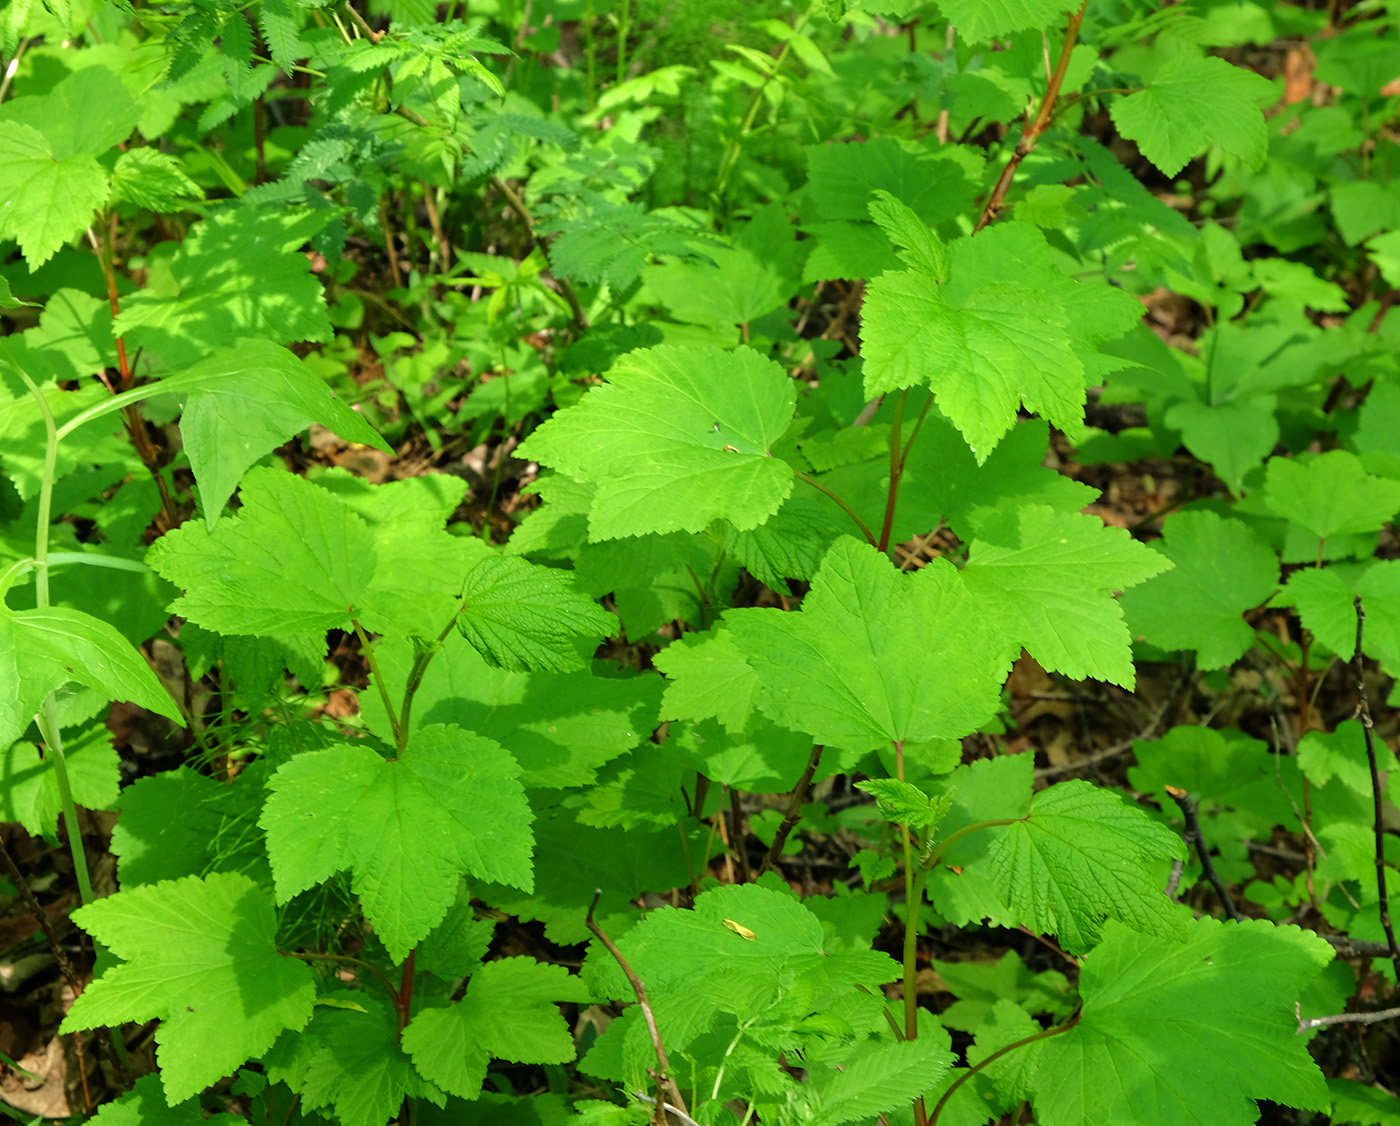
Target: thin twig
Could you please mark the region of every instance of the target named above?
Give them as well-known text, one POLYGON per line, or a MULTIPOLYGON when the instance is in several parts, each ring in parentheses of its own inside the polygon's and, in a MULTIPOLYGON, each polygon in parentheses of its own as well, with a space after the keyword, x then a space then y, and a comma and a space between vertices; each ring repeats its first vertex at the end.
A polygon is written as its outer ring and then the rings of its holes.
POLYGON ((633 1092, 636 1097, 655 1106, 659 1106, 666 1114, 672 1115, 679 1119, 684 1126, 701 1126, 686 1113, 667 1103, 658 1103, 656 1099, 640 1091, 633 1092))
POLYGON ((1336 951, 1338 957, 1343 959, 1358 958, 1389 957, 1390 949, 1388 943, 1354 939, 1346 935, 1322 935, 1321 937, 1332 945, 1336 951))
POLYGON ((75 996, 82 993, 84 985, 60 944, 58 936, 42 906, 38 902, 4 842, 0 836, 0 855, 12 881, 19 890, 29 910, 42 930, 61 974, 74 992, 75 996))
POLYGON ((1372 1024, 1400 1017, 1400 1007, 1364 1013, 1343 1013, 1303 1020, 1300 1015, 1301 1007, 1300 1002, 1295 1002, 1295 1016, 1298 1022, 1298 1034, 1313 1028, 1345 1023, 1372 1024))
POLYGON ((1068 25, 1055 71, 1051 77, 1035 118, 1024 129, 1013 152, 989 197, 975 226, 974 233, 983 229, 995 218, 1004 203, 1005 197, 1020 163, 1036 146, 1041 136, 1050 126, 1055 106, 1073 51, 1088 1, 1084 0, 1078 11, 1070 15, 1068 25))
POLYGON ((1365 614, 1361 597, 1357 595, 1354 601, 1357 623, 1354 663, 1358 696, 1357 717, 1362 724, 1373 789, 1373 817, 1375 844, 1375 856, 1379 901, 1379 915, 1388 945, 1389 955, 1400 979, 1400 949, 1397 945, 1388 905, 1385 873, 1382 786, 1374 744, 1373 723, 1365 690, 1362 645, 1362 639, 1365 614))
POLYGON ((1203 872, 1215 890, 1229 918, 1234 921, 1241 921, 1242 917, 1233 903, 1227 887, 1215 869, 1198 821, 1195 803, 1186 790, 1169 785, 1164 788, 1181 809, 1185 823, 1185 840, 1195 847, 1203 872))
POLYGON ((737 853, 741 882, 748 883, 752 878, 747 853, 745 837, 742 827, 742 814, 737 790, 730 786, 729 790, 731 822, 730 827, 730 846, 737 853))
POLYGON ((788 836, 800 818, 801 810, 813 777, 819 764, 823 748, 823 744, 814 744, 809 760, 792 793, 786 813, 774 837, 773 843, 765 857, 759 871, 759 876, 775 867, 782 854, 788 836))
MULTIPOLYGON (((536 233, 534 219, 523 200, 500 175, 492 175, 491 184, 499 191, 509 207, 524 225, 547 262, 549 262, 548 245, 545 239, 536 233)), ((570 280, 555 273, 554 277, 560 292, 570 307, 572 318, 577 329, 584 332, 589 326, 589 322, 570 280)))
POLYGON ((597 888, 586 917, 586 925, 600 941, 618 964, 631 985, 650 1035, 660 1071, 654 1076, 657 1082, 659 1100, 652 1100, 658 1109, 655 1121, 664 1124, 664 1110, 669 1109, 685 1113, 685 1103, 675 1082, 670 1073, 670 1065, 644 985, 619 949, 596 922, 594 914, 603 889, 597 888))

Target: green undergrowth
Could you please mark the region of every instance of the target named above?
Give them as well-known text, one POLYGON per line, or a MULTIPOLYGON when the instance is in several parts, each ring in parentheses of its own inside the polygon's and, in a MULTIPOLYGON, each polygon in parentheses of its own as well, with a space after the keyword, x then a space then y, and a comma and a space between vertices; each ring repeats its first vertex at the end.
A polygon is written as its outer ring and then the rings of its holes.
POLYGON ((55 1032, 82 1034, 72 1111, 113 1123, 511 1123, 892 1124, 1400 1123, 1388 1024, 1399 954, 1390 925, 1399 775, 1385 738, 1400 655, 1400 372, 1391 305, 1400 280, 1397 28, 1388 6, 1146 0, 818 0, 810 6, 546 0, 525 3, 25 0, 0 11, 0 596, 2 816, 66 852, 83 939, 60 964, 78 995, 55 1032), (1109 706, 1152 712, 1117 749, 1053 766, 1015 726, 1013 667, 1109 706), (1085 481, 1136 481, 1148 500, 1134 511, 1085 481), (79 808, 116 813, 109 841, 79 835, 79 808), (142 757, 113 743, 119 715, 160 749, 142 757))

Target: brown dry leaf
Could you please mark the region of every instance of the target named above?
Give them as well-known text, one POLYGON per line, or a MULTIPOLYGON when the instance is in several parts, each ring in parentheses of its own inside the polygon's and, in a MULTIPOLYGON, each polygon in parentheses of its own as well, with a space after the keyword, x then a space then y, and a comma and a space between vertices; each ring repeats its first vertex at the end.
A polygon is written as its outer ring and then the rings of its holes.
POLYGON ((1309 46, 1305 45, 1288 50, 1284 66, 1285 86, 1283 102, 1287 106, 1306 100, 1311 96, 1316 59, 1309 46))
POLYGON ((5 1067, 0 1078, 0 1098, 7 1104, 25 1113, 51 1118, 68 1118, 73 1112, 66 1097, 66 1086, 68 1067, 64 1042, 55 1036, 43 1047, 20 1058, 17 1062, 31 1076, 5 1067))

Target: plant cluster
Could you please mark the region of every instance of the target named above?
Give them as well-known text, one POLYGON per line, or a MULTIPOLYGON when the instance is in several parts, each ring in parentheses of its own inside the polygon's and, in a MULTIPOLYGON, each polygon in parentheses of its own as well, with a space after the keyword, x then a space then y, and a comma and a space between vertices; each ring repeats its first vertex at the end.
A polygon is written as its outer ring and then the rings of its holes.
MULTIPOLYGON (((1391 6, 1208 0, 816 0, 808 6, 611 1, 17 0, 0 13, 0 309, 0 814, 67 852, 85 946, 44 930, 73 998, 59 1031, 76 1034, 86 1107, 104 1122, 420 1123, 985 1124, 1256 1122, 1400 1123, 1389 1009, 1400 959, 1391 921, 1400 781, 1382 712, 1400 661, 1400 378, 1390 306, 1400 285, 1400 29, 1391 6), (1010 679, 1034 669, 1130 717, 1129 737, 1082 760, 1047 761, 1015 727, 1010 679), (1134 524, 1087 482, 1134 481, 1145 500, 1134 524), (156 750, 118 752, 118 714, 156 750)), ((10 892, 45 914, 13 862, 10 892)))

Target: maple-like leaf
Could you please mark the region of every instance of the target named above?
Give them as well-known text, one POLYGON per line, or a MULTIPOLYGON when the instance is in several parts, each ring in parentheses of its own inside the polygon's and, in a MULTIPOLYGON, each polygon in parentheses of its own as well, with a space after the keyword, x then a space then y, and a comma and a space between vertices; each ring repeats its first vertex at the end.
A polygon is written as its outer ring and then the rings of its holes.
POLYGON ((456 620, 458 630, 488 662, 502 668, 562 672, 583 668, 600 638, 616 632, 617 619, 578 590, 571 574, 518 559, 493 556, 479 562, 468 575, 462 594, 463 609, 456 620))
POLYGON ((1081 6, 1073 0, 939 0, 939 7, 950 22, 957 27, 959 35, 975 43, 1003 37, 1015 32, 1029 29, 1048 30, 1056 26, 1066 14, 1081 6))
POLYGON ((74 919, 124 962, 109 969, 82 992, 62 1024, 62 1032, 159 1019, 157 1058, 168 1103, 179 1103, 232 1072, 239 1064, 268 1050, 284 1030, 302 1028, 311 1017, 315 988, 311 967, 281 954, 275 946, 276 917, 271 899, 244 874, 218 873, 202 879, 192 877, 129 889, 74 911, 74 919))
POLYGON ((1109 923, 1102 943, 1084 958, 1080 981, 1084 1012, 1072 1029, 1041 1042, 1037 1089, 1033 1098, 1037 1121, 1047 1126, 1088 1126, 1129 1121, 1146 1126, 1180 1126, 1185 1123, 1242 1126, 1256 1122, 1259 1097, 1305 1110, 1324 1111, 1329 1107, 1326 1083, 1297 1028, 1294 1006, 1302 992, 1335 955, 1330 945, 1313 933, 1260 921, 1229 923, 1200 918, 1187 924, 1185 941, 1143 934, 1109 923))
POLYGON ((270 795, 261 816, 280 902, 348 868, 353 872, 352 886, 384 946, 399 961, 442 920, 455 897, 459 879, 465 873, 529 890, 533 887, 531 813, 518 779, 519 766, 507 751, 492 740, 445 725, 431 725, 415 730, 401 759, 385 760, 369 746, 346 744, 334 749, 300 754, 282 766, 269 782, 270 795))
POLYGON ((1086 382, 1113 365, 1097 352, 1096 344, 1127 332, 1141 318, 1141 306, 1124 291, 1076 283, 1059 270, 1041 231, 1028 225, 1009 221, 954 242, 948 247, 946 279, 913 269, 886 273, 870 282, 863 310, 862 336, 866 393, 869 398, 924 382, 934 389, 942 412, 959 428, 980 465, 1014 424, 1020 406, 1039 413, 1074 437, 1082 431, 1086 382))
POLYGON ((1163 64, 1144 90, 1111 101, 1110 114, 1122 135, 1137 142, 1143 154, 1169 177, 1174 177, 1209 140, 1255 169, 1259 167, 1267 154, 1268 136, 1260 102, 1275 95, 1273 84, 1251 71, 1233 65, 1220 58, 1176 55, 1163 64))
POLYGON ((452 1095, 469 1101, 478 1097, 490 1058, 499 1058, 519 1063, 559 1064, 571 1061, 575 1054, 574 1039, 555 1002, 586 1002, 591 998, 581 979, 559 966, 540 963, 528 958, 512 957, 488 962, 473 974, 463 998, 450 1006, 428 1008, 417 1014, 403 1031, 402 1045, 420 1074, 452 1095))
POLYGON ((1301 526, 1322 540, 1341 535, 1377 531, 1400 510, 1400 481, 1367 473, 1357 455, 1344 450, 1333 450, 1318 455, 1305 462, 1282 457, 1271 458, 1267 466, 1264 500, 1275 513, 1301 526))
POLYGON ((323 631, 345 627, 357 611, 375 573, 374 540, 365 522, 326 490, 286 472, 261 468, 249 471, 242 484, 243 506, 235 516, 221 518, 211 532, 192 521, 160 538, 147 555, 149 566, 187 592, 172 606, 175 612, 214 632, 240 634, 323 631))
POLYGON ((775 363, 744 347, 731 353, 712 348, 685 349, 665 346, 627 353, 610 369, 608 383, 589 392, 578 404, 555 414, 518 448, 518 457, 533 458, 578 480, 598 485, 589 510, 590 538, 598 540, 672 531, 700 532, 714 519, 725 518, 741 529, 753 528, 774 514, 792 489, 792 468, 770 453, 791 422, 796 398, 792 382, 775 363))
POLYGON ((162 1090, 160 1075, 151 1074, 137 1079, 132 1089, 113 1101, 103 1104, 89 1121, 100 1126, 241 1126, 248 1120, 232 1114, 217 1114, 207 1117, 198 1101, 192 1099, 169 1105, 162 1090))
POLYGON ((1095 677, 1130 688, 1135 678, 1129 635, 1113 592, 1138 584, 1172 567, 1171 561, 1132 539, 1123 529, 1105 527, 1100 520, 1087 515, 1058 513, 1043 504, 1008 509, 994 519, 981 521, 961 577, 982 611, 977 617, 983 634, 999 635, 1012 656, 1023 647, 1045 667, 1075 678, 1095 677))
POLYGON ((1114 791, 1081 781, 1069 781, 1036 794, 1029 816, 1011 825, 988 830, 996 835, 989 854, 990 871, 998 891, 1022 924, 1039 934, 1056 934, 1065 949, 1079 954, 1096 943, 1102 918, 1116 919, 1140 931, 1171 937, 1180 936, 1186 915, 1162 893, 1159 859, 1186 859, 1186 849, 1180 838, 1114 791))
POLYGON ((1166 650, 1195 649, 1201 669, 1226 667, 1244 654, 1254 642, 1254 631, 1243 621, 1242 614, 1266 601, 1278 586, 1278 557, 1272 549, 1257 538, 1246 524, 1203 511, 1170 514, 1163 523, 1162 552, 1176 567, 1123 594, 1119 600, 1131 632, 1166 650), (1189 605, 1190 614, 1181 611, 1189 605))
POLYGON ((901 573, 888 558, 869 545, 844 536, 829 551, 798 614, 771 609, 740 609, 724 615, 724 626, 760 680, 759 707, 778 723, 856 756, 894 742, 922 742, 937 738, 961 738, 988 720, 999 706, 1000 687, 1010 666, 1009 653, 987 630, 985 609, 967 591, 958 572, 945 560, 935 560, 915 574, 901 573))

